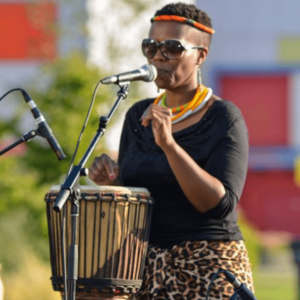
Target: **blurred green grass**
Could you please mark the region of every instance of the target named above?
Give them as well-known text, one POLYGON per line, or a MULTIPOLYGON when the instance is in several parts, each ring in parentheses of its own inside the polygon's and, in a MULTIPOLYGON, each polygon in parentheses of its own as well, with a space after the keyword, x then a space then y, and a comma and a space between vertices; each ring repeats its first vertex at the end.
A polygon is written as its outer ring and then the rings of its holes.
POLYGON ((287 247, 278 251, 268 253, 268 261, 262 264, 256 268, 253 272, 255 287, 255 295, 258 300, 299 300, 298 289, 298 273, 296 265, 294 261, 292 250, 288 247, 287 247))
POLYGON ((296 281, 293 274, 279 273, 275 273, 270 271, 266 272, 260 272, 255 273, 255 291, 256 289, 255 295, 258 300, 296 300, 296 281))
POLYGON ((50 278, 51 274, 50 264, 46 264, 45 262, 42 262, 33 255, 27 252, 24 262, 20 268, 17 272, 8 273, 7 275, 3 274, 2 280, 4 285, 4 300, 61 300, 60 293, 53 291, 51 282, 50 278))

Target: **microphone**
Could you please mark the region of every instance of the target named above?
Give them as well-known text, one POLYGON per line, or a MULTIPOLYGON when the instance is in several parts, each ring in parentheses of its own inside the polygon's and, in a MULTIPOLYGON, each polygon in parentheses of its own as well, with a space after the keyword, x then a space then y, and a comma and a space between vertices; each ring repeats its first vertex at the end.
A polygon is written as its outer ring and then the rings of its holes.
POLYGON ((49 144, 53 150, 59 160, 66 158, 66 156, 60 146, 58 142, 54 136, 52 131, 45 119, 37 107, 35 103, 27 93, 23 89, 22 91, 23 97, 30 108, 38 126, 38 130, 37 131, 39 136, 46 138, 49 144))
POLYGON ((223 272, 226 278, 233 286, 236 294, 238 294, 242 300, 257 300, 253 294, 245 285, 246 284, 241 283, 233 274, 226 270, 223 270, 223 272))
POLYGON ((151 64, 147 64, 138 69, 116 75, 115 75, 102 79, 101 82, 103 84, 109 84, 114 83, 112 84, 117 84, 121 82, 142 80, 143 81, 150 82, 155 80, 157 76, 157 72, 156 68, 152 65, 151 64))

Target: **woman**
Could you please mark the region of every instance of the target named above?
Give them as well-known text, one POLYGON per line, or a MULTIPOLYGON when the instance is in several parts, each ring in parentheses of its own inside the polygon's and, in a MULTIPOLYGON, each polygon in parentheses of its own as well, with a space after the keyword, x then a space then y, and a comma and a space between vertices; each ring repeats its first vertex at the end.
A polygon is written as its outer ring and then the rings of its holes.
MULTIPOLYGON (((212 94, 212 91, 201 83, 200 68, 208 54, 213 31, 211 21, 207 14, 191 4, 176 3, 167 5, 157 12, 152 20, 149 37, 142 42, 142 50, 149 63, 157 67, 158 75, 154 83, 166 91, 156 99, 146 99, 135 104, 127 113, 122 134, 118 162, 114 162, 105 154, 95 159, 90 169, 90 178, 99 185, 121 185, 147 188, 155 200, 144 282, 137 299, 205 299, 212 276, 221 268, 230 271, 242 282, 253 290, 252 276, 248 256, 241 233, 236 223, 237 219, 235 208, 241 195, 247 171, 248 149, 248 140, 247 131, 242 115, 235 105, 212 94)), ((208 299, 229 299, 233 292, 231 285, 220 274, 214 282, 208 299)))

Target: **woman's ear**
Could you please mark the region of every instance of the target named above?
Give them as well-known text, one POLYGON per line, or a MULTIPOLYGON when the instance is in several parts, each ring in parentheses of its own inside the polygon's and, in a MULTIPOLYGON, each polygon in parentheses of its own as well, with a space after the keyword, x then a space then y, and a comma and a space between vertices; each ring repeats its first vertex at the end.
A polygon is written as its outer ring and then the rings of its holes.
POLYGON ((197 63, 197 65, 201 66, 201 65, 206 59, 208 53, 208 49, 207 47, 203 47, 203 48, 198 50, 197 63))

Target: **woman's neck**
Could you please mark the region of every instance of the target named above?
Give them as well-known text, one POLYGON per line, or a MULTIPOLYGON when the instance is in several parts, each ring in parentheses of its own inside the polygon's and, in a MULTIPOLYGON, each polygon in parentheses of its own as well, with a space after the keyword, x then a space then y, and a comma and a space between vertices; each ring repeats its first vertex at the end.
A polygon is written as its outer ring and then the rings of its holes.
POLYGON ((167 107, 171 108, 183 105, 188 102, 192 100, 196 92, 198 87, 194 87, 190 89, 183 89, 179 91, 174 91, 166 90, 166 103, 167 107))

